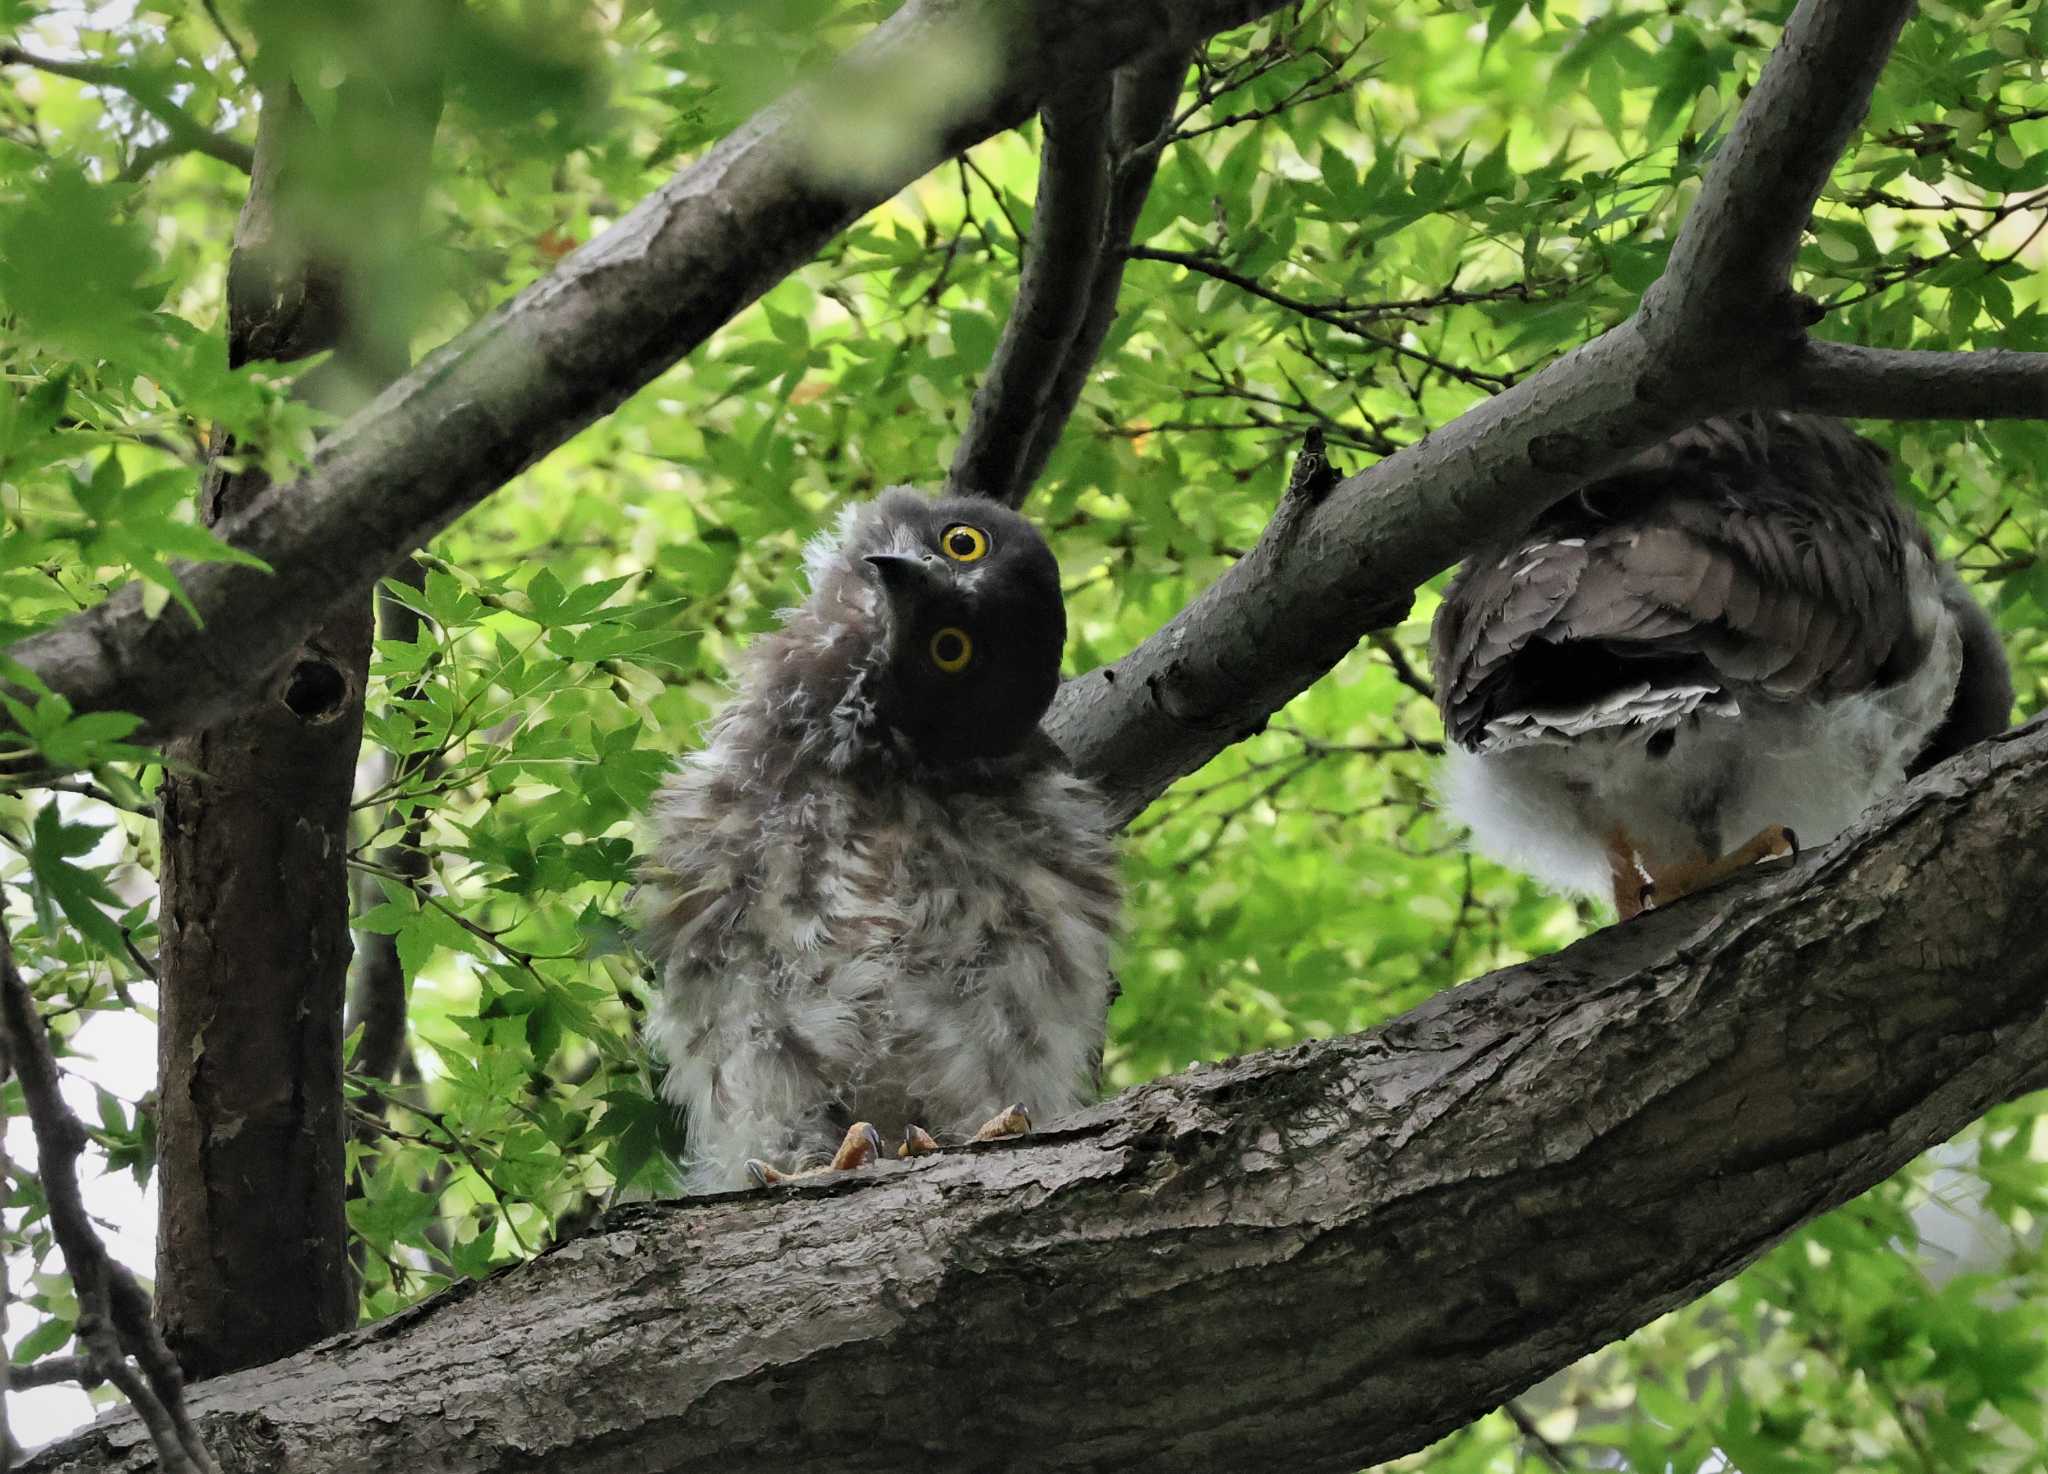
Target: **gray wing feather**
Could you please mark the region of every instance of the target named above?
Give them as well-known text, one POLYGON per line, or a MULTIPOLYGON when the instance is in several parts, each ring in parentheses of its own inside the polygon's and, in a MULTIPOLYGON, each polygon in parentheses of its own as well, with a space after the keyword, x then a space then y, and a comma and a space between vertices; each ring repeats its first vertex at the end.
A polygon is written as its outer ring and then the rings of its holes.
MULTIPOLYGON (((1924 636, 1914 625, 1904 573, 1910 552, 1928 550, 1924 535, 1898 502, 1881 452, 1835 422, 1806 416, 1754 415, 1696 425, 1553 508, 1525 534, 1476 554, 1448 588, 1432 644, 1441 701, 1453 738, 1469 746, 1515 706, 1514 659, 1534 642, 1596 645, 1609 658, 1664 661, 1674 670, 1694 656, 1705 674, 1738 695, 1746 687, 1773 698, 1843 695, 1893 678, 1924 654, 1924 636)), ((1616 706, 1609 691, 1593 699, 1608 709, 1616 706)), ((1635 720, 1624 701, 1613 719, 1635 720)))

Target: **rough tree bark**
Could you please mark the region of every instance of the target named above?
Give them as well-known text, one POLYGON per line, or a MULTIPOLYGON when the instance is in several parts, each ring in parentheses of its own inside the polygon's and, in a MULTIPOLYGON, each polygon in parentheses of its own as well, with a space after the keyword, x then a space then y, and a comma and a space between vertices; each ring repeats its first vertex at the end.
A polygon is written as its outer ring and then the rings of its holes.
MULTIPOLYGON (((927 1468, 1088 1471, 1350 1470, 1424 1446, 1543 1376, 1732 1275, 1792 1228, 1878 1181, 2048 1069, 2048 931, 2018 923, 2048 883, 2048 726, 2033 726, 1944 764, 1825 853, 1601 932, 1559 955, 1476 980, 1375 1033, 1257 1055, 1157 1082, 1030 1139, 842 1176, 808 1189, 635 1207, 538 1260, 290 1360, 199 1388, 193 1405, 225 1470, 287 1474, 851 1471, 927 1468)), ((30 1461, 32 1474, 148 1469, 142 1430, 121 1420, 30 1461)))
MULTIPOLYGON (((269 1361, 354 1323, 357 1308, 343 1212, 342 995, 350 954, 346 857, 370 645, 370 598, 361 594, 340 603, 272 675, 261 697, 221 723, 173 742, 158 807, 162 835, 159 1066, 159 1212, 155 1302, 165 1338, 190 1378, 269 1361)), ((306 388, 315 403, 345 414, 405 369, 407 341, 371 303, 384 274, 377 237, 338 242, 314 213, 327 160, 342 159, 400 196, 378 214, 408 219, 416 210, 439 101, 430 86, 346 87, 329 129, 320 130, 288 81, 266 86, 254 170, 229 269, 229 361, 290 361, 336 350, 306 388)), ((223 445, 202 486, 202 519, 215 526, 245 510, 269 485, 261 469, 237 469, 223 445)))

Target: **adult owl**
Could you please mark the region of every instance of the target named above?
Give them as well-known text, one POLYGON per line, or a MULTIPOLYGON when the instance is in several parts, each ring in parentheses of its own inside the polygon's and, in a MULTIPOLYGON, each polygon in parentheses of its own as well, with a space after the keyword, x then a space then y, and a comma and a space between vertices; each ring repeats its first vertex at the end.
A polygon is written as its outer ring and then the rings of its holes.
POLYGON ((1895 494, 1884 453, 1834 420, 1761 412, 1699 423, 1549 509, 1534 525, 1478 551, 1451 581, 1432 632, 1438 698, 1450 740, 1440 787, 1446 809, 1471 829, 1476 848, 1561 890, 1612 897, 1622 918, 1717 881, 1749 862, 1831 840, 1891 786, 2007 725, 2013 691, 1995 630, 1895 494))
POLYGON ((1109 816, 1094 789, 1071 773, 1038 725, 1056 690, 1066 625, 1056 560, 1034 528, 998 503, 974 498, 935 500, 899 487, 849 511, 806 552, 810 596, 745 652, 734 695, 711 722, 705 747, 683 759, 654 802, 655 845, 644 881, 647 949, 663 977, 651 1038, 670 1064, 664 1091, 685 1111, 691 1186, 710 1191, 866 1162, 886 1132, 913 1155, 947 1134, 997 1134, 1024 1128, 1023 1108, 1057 1116, 1090 1098, 1104 1038, 1118 892, 1109 816))

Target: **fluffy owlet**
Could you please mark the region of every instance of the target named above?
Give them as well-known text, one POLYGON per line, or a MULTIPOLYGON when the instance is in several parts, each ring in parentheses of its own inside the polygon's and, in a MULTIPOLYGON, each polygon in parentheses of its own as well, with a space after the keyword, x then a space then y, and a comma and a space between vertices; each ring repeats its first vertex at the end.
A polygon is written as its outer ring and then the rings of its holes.
POLYGON ((997 503, 970 498, 933 501, 902 487, 853 508, 807 551, 810 597, 744 654, 735 695, 710 723, 706 746, 684 759, 654 802, 655 849, 645 875, 646 946, 663 979, 651 1037, 670 1065, 665 1093, 685 1110, 692 1187, 713 1190, 778 1179, 805 1166, 864 1162, 885 1132, 914 1152, 940 1134, 1021 1128, 1006 1105, 1059 1116, 1091 1098, 1103 1044, 1118 893, 1110 824, 1099 796, 1069 771, 1038 725, 1056 690, 1066 624, 1055 558, 1033 527, 997 503))
POLYGON ((1882 451, 1836 422, 1804 415, 1755 414, 1700 423, 1548 510, 1533 526, 1473 555, 1449 586, 1433 631, 1433 659, 1449 739, 1442 798, 1482 851, 1562 889, 1612 897, 1622 917, 1711 883, 1750 861, 1831 840, 1891 786, 2007 725, 2013 691, 1994 629, 1895 493, 1882 451))

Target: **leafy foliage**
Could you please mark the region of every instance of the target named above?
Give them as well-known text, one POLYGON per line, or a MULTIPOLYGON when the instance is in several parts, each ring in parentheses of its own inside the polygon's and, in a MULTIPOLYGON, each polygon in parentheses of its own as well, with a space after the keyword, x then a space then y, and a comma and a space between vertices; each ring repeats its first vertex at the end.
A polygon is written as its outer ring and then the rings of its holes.
MULTIPOLYGON (((394 581, 372 672, 354 847, 363 954, 388 937, 408 994, 407 1050, 388 1081, 358 1076, 351 1213, 370 1316, 530 1253, 617 1195, 667 1193, 676 1132, 633 1031, 648 990, 629 936, 635 814, 717 702, 732 655, 799 595, 799 548, 846 501, 945 467, 1014 295, 1037 161, 1030 130, 988 142, 867 217, 682 366, 503 491, 394 581)), ((1117 656, 1158 626, 1257 538, 1301 431, 1317 425, 1351 464, 1404 445, 1629 314, 1650 282, 1785 5, 1308 2, 1208 47, 1163 154, 1108 345, 1030 507, 1063 558, 1078 670, 1117 656)), ((226 433, 286 474, 321 427, 274 365, 223 366, 223 258, 245 182, 145 104, 169 99, 191 128, 249 141, 256 95, 245 58, 281 59, 322 130, 359 124, 364 97, 337 83, 361 57, 430 57, 448 70, 427 220, 401 243, 333 177, 335 249, 370 261, 427 346, 534 278, 875 15, 849 0, 631 0, 623 6, 144 5, 127 17, 0 0, 27 49, 107 63, 126 85, 12 66, 0 95, 0 630, 17 639, 140 578, 157 606, 180 595, 170 558, 232 557, 190 514, 209 434, 226 433)), ((1435 1474, 1556 1465, 1780 1470, 2038 1467, 2042 1457, 2039 1215, 2048 1186, 2036 1104, 2022 1102, 1790 1242, 1721 1290, 1408 1462, 1435 1474), (1931 1244, 1947 1203, 1970 1227, 1944 1259, 1931 1244)), ((1108 1067, 1116 1087, 1201 1059, 1369 1026, 1476 972, 1556 948, 1600 920, 1466 855, 1431 807, 1426 593, 1400 631, 1362 646, 1273 725, 1167 795, 1129 834, 1130 921, 1108 1067)), ((1928 3, 1888 68, 1867 126, 1815 213, 1797 284, 1829 306, 1824 334, 1877 346, 2048 348, 2039 241, 2048 202, 2047 7, 1928 3)), ((0 795, 0 871, 17 886, 16 948, 63 1040, 90 1053, 94 1015, 150 1008, 156 840, 147 802, 159 771, 120 716, 78 716, 51 697, 7 705, 9 738, 84 776, 0 795)), ((1996 612, 2030 712, 2048 680, 2041 425, 1867 426, 1893 450, 1925 515, 1996 612)), ((33 1265, 18 1363, 62 1350, 74 1315, 31 1172, 11 1171, 9 1239, 33 1265)), ((151 1098, 102 1090, 95 1139, 110 1171, 151 1171, 151 1098)))

